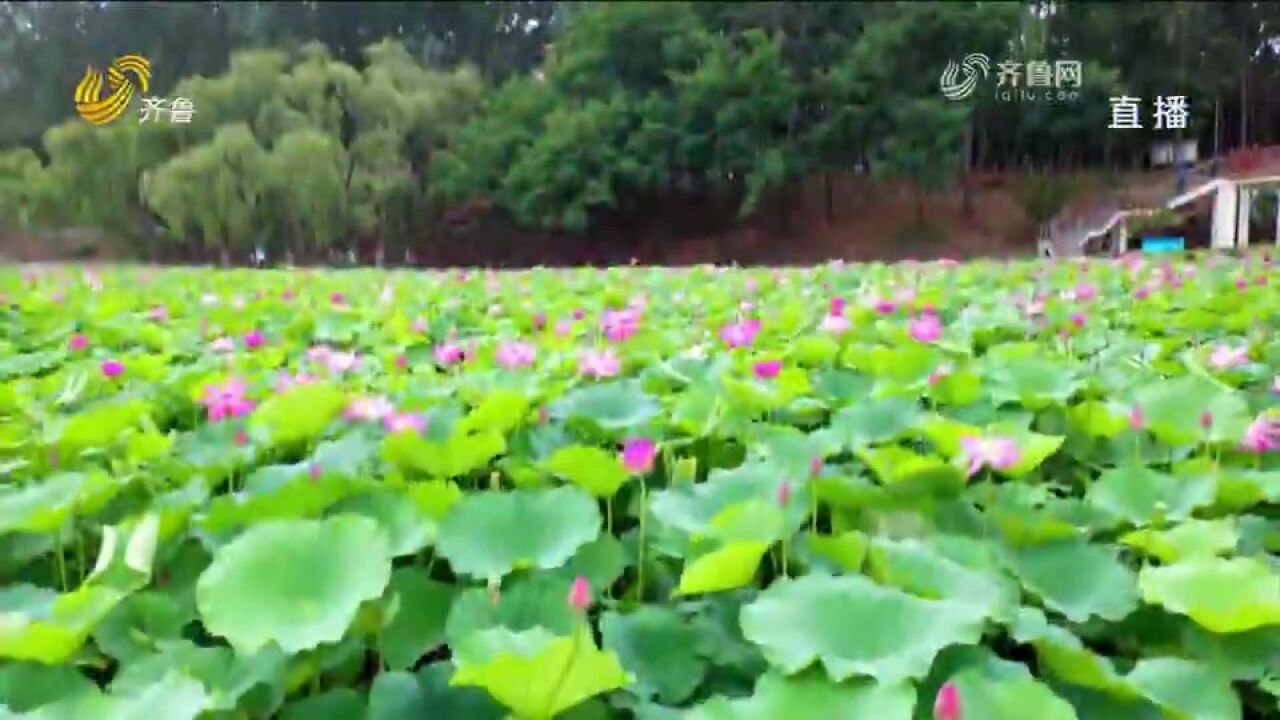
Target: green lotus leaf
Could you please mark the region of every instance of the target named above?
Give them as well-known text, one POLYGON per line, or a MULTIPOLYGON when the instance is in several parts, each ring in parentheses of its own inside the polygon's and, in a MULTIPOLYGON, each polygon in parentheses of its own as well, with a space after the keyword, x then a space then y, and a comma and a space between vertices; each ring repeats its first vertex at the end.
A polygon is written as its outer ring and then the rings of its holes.
POLYGON ((86 473, 72 472, 56 474, 40 482, 26 485, 0 487, 0 533, 50 533, 59 530, 70 516, 84 511, 86 505, 98 506, 118 489, 108 476, 102 473, 86 473))
POLYGON ((416 677, 408 672, 393 671, 381 673, 374 678, 369 694, 366 720, 418 720, 432 716, 433 710, 416 677))
POLYGON ((84 450, 105 449, 126 435, 126 431, 141 421, 148 411, 148 403, 136 398, 101 402, 66 419, 55 431, 55 443, 59 451, 67 457, 73 457, 84 450))
POLYGON ((297 700, 284 707, 280 714, 280 720, 348 720, 352 718, 364 718, 367 710, 365 701, 361 694, 350 688, 338 688, 297 700))
POLYGON ((810 673, 789 678, 770 673, 761 677, 751 697, 730 700, 723 697, 714 698, 682 716, 688 720, 773 720, 777 718, 796 717, 796 712, 803 712, 806 717, 839 718, 874 718, 878 720, 911 720, 917 699, 915 690, 907 683, 888 685, 867 681, 835 683, 820 675, 810 673))
POLYGON ((200 575, 196 588, 197 605, 208 632, 225 637, 238 652, 251 653, 272 641, 288 652, 296 652, 341 639, 364 601, 380 596, 391 577, 391 556, 386 537, 373 520, 353 515, 341 515, 322 520, 273 521, 253 527, 217 550, 209 567, 200 575))
POLYGON ((961 711, 964 717, 982 718, 986 720, 1022 720, 1029 717, 1046 720, 1077 720, 1076 712, 1070 703, 1054 694, 1048 687, 1032 678, 992 678, 978 669, 968 669, 960 673, 952 679, 958 695, 961 711))
POLYGON ((920 410, 915 399, 904 397, 891 397, 880 399, 872 399, 843 408, 832 419, 831 424, 846 449, 851 450, 865 445, 892 441, 913 425, 920 410))
POLYGON ((636 427, 650 420, 660 412, 660 407, 656 400, 644 391, 637 382, 630 380, 619 380, 575 389, 564 394, 550 406, 550 415, 555 419, 565 419, 580 418, 591 422, 608 431, 618 431, 636 427))
POLYGON ((769 542, 737 541, 727 544, 686 563, 675 592, 678 595, 718 592, 740 588, 750 584, 754 578, 761 559, 769 547, 769 542))
POLYGON ((615 454, 607 452, 599 448, 575 445, 560 448, 542 463, 545 469, 571 482, 598 497, 605 498, 612 497, 631 476, 615 454))
POLYGON ((557 635, 571 635, 578 619, 572 607, 566 601, 572 583, 571 579, 541 573, 513 581, 499 591, 480 588, 467 589, 458 594, 447 617, 445 633, 449 646, 456 646, 477 632, 499 627, 519 632, 539 627, 557 635))
POLYGON ((1246 400, 1238 393, 1202 375, 1188 374, 1154 383, 1138 390, 1136 400, 1148 421, 1149 430, 1159 439, 1172 445, 1193 443, 1202 438, 1218 441, 1236 442, 1251 419, 1246 400), (1212 417, 1212 423, 1208 431, 1201 426, 1201 419, 1206 412, 1212 417))
POLYGON ((486 580, 497 580, 518 568, 528 567, 550 569, 567 562, 579 548, 597 537, 601 528, 601 519, 598 507, 588 495, 573 486, 545 490, 518 490, 510 492, 482 492, 464 496, 450 510, 441 523, 436 547, 455 571, 486 580))
POLYGON ((133 660, 124 665, 112 680, 111 687, 113 693, 129 695, 143 692, 175 670, 199 681, 208 694, 208 710, 230 710, 236 708, 247 694, 258 688, 269 688, 272 692, 265 693, 271 711, 282 701, 287 658, 277 647, 269 645, 250 655, 237 654, 225 646, 201 647, 181 638, 153 642, 152 653, 136 655, 133 660))
POLYGON ((18 713, 23 713, 57 701, 84 695, 97 695, 99 691, 96 685, 75 668, 67 665, 48 665, 22 662, 8 664, 0 669, 0 705, 18 713))
POLYGON ((506 443, 504 436, 494 431, 484 431, 471 434, 454 433, 441 441, 432 440, 412 432, 401 432, 388 435, 383 442, 383 457, 389 462, 402 469, 420 472, 439 479, 459 477, 484 467, 493 459, 505 451, 506 443))
POLYGON ((852 575, 836 577, 810 574, 798 579, 774 583, 741 612, 743 635, 761 648, 772 664, 789 675, 819 660, 832 680, 841 681, 860 674, 887 684, 925 676, 933 659, 942 648, 955 643, 976 643, 982 632, 983 614, 970 605, 918 598, 896 589, 879 586, 862 576, 852 575))
POLYGON ((630 680, 613 652, 598 650, 588 626, 580 623, 571 637, 558 637, 539 629, 517 632, 497 628, 473 634, 456 649, 456 671, 449 684, 456 686, 474 686, 483 688, 518 717, 534 720, 550 720, 559 713, 597 695, 626 686, 630 680))
POLYGON ((1003 573, 994 548, 982 542, 963 537, 939 535, 928 544, 914 539, 900 540, 878 539, 872 542, 868 558, 868 574, 882 584, 897 587, 921 598, 944 600, 972 605, 985 616, 999 618, 1011 616, 1018 601, 1018 589, 1015 582, 1003 573))
POLYGON ((1041 598, 1047 607, 1061 613, 1074 622, 1083 622, 1094 616, 1113 621, 1122 619, 1139 606, 1135 573, 1119 561, 1113 548, 1080 540, 1062 540, 1021 549, 1012 555, 1011 566, 1026 588, 1041 598), (1080 577, 1090 577, 1089 583, 1077 582, 1080 577))
POLYGON ((348 498, 335 506, 333 512, 359 515, 373 519, 386 534, 393 558, 416 554, 434 540, 438 530, 436 521, 425 513, 413 496, 401 490, 382 489, 348 498))
POLYGON ((866 535, 857 531, 849 531, 830 536, 808 533, 804 534, 804 544, 814 555, 833 563, 843 572, 858 572, 862 569, 869 547, 869 541, 866 535))
POLYGON ((881 483, 894 489, 909 492, 919 489, 926 493, 955 493, 965 486, 966 478, 963 470, 934 455, 920 455, 902 447, 887 446, 876 448, 862 448, 856 451, 857 457, 867 464, 881 483))
MULTIPOLYGON (((742 465, 731 470, 718 469, 712 470, 706 482, 694 484, 683 484, 652 494, 650 501, 650 512, 662 523, 692 535, 715 536, 714 522, 723 512, 740 503, 758 499, 775 505, 782 485, 788 481, 773 463, 755 462, 742 465)), ((798 529, 808 514, 808 494, 810 490, 807 483, 791 483, 792 493, 786 509, 784 531, 798 529)))
POLYGON ((1186 519, 1195 509, 1211 505, 1214 501, 1217 490, 1212 476, 1175 477, 1144 466, 1129 465, 1108 470, 1090 485, 1085 500, 1094 507, 1124 519, 1137 527, 1170 519, 1186 519))
POLYGON ((445 625, 456 594, 454 586, 431 580, 424 572, 411 568, 398 568, 393 573, 389 584, 395 608, 380 636, 379 649, 389 667, 400 670, 412 668, 421 656, 445 641, 445 625))
POLYGON ((271 396, 254 411, 249 423, 250 432, 264 443, 286 446, 318 438, 343 408, 346 399, 341 390, 329 383, 319 382, 293 385, 283 392, 271 396))
POLYGON ((1228 678, 1220 675, 1204 664, 1179 658, 1147 658, 1138 661, 1127 676, 1128 681, 1143 692, 1146 697, 1166 711, 1171 717, 1204 720, 1240 720, 1243 716, 1240 702, 1228 678))
POLYGON ((1120 542, 1139 549, 1165 563, 1173 563, 1195 557, 1225 555, 1235 549, 1241 540, 1233 518, 1224 518, 1216 520, 1191 519, 1164 530, 1144 529, 1133 531, 1122 536, 1120 542))
POLYGON ((664 703, 677 704, 687 700, 702 682, 708 665, 698 652, 699 636, 680 614, 672 609, 654 606, 644 606, 629 614, 610 612, 602 616, 600 624, 604 649, 615 652, 625 670, 637 678, 629 690, 645 697, 655 696, 664 703))
POLYGON ((484 398, 474 409, 458 422, 455 431, 464 434, 475 432, 491 432, 505 435, 520 424, 529 411, 529 400, 523 393, 508 389, 498 388, 487 394, 484 398))
POLYGON ((1228 559, 1212 557, 1196 557, 1166 566, 1142 568, 1138 581, 1145 602, 1161 606, 1170 612, 1187 616, 1200 625, 1216 633, 1236 633, 1270 625, 1280 625, 1280 577, 1260 559, 1241 557, 1228 559))
POLYGON ((1059 680, 1079 687, 1095 689, 1104 692, 1109 696, 1125 699, 1135 698, 1139 693, 1122 677, 1118 674, 1112 662, 1088 649, 1076 635, 1061 627, 1050 623, 1042 611, 1035 608, 1023 607, 1018 610, 1011 628, 1011 634, 1017 642, 1032 645, 1041 666, 1059 680))
POLYGON ((95 627, 126 595, 112 588, 87 585, 65 594, 21 583, 0 589, 0 657, 16 660, 29 660, 52 665, 66 662, 77 652, 95 627))

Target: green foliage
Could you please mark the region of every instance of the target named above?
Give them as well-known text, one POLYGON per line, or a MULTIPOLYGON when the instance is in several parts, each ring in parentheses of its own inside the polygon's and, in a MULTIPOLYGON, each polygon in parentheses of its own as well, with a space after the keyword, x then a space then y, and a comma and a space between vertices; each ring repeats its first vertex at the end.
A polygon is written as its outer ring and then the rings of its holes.
MULTIPOLYGON (((761 718, 804 712, 904 719, 929 717, 941 687, 957 696, 963 717, 1277 719, 1275 662, 1280 651, 1280 447, 1275 390, 1277 285, 1236 282, 1265 272, 1267 260, 1248 255, 1141 264, 1028 262, 736 270, 537 270, 525 273, 237 272, 102 267, 0 270, 0 293, 23 309, 0 320, 0 717, 393 718, 761 718), (619 362, 614 377, 589 377, 573 361, 601 344, 596 323, 624 297, 649 297, 635 335, 607 343, 619 362), (738 320, 748 299, 761 326, 747 348, 705 340, 738 320), (557 318, 582 308, 584 323, 566 332, 527 324, 525 301, 557 318), (463 337, 465 360, 436 363, 434 344, 463 337), (498 349, 518 339, 534 350, 531 364, 512 366, 498 349), (912 338, 926 305, 935 310, 941 338, 912 338), (848 328, 832 334, 831 298, 845 297, 848 328), (1043 288, 1041 311, 1024 311, 1031 278, 1043 288), (760 359, 779 359, 777 373, 759 371, 760 359), (410 329, 419 317, 440 336, 410 329)), ((234 204, 271 203, 237 170, 282 149, 336 163, 343 149, 317 127, 295 129, 264 150, 246 123, 231 124, 163 164, 147 183, 193 171, 224 196, 158 199, 168 216, 215 240, 245 238, 234 204)))

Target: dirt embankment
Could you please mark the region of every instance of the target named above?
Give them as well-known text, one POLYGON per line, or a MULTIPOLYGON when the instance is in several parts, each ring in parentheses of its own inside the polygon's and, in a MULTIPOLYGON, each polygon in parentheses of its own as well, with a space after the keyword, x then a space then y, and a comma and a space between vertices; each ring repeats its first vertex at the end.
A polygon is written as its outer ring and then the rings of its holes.
MULTIPOLYGON (((644 264, 686 265, 706 262, 752 264, 812 263, 837 258, 856 261, 1027 255, 1034 253, 1036 228, 1015 198, 1020 175, 992 174, 970 178, 969 208, 966 213, 963 192, 958 188, 946 193, 921 196, 906 183, 878 181, 864 175, 848 174, 799 181, 772 196, 758 212, 739 221, 730 205, 690 199, 666 200, 650 209, 605 217, 592 231, 582 234, 528 232, 492 215, 416 243, 416 264, 429 266, 484 265, 515 267, 542 265, 627 263, 633 258, 644 264)), ((130 256, 124 245, 90 229, 32 236, 0 231, 0 258, 12 261, 115 260, 130 256)))

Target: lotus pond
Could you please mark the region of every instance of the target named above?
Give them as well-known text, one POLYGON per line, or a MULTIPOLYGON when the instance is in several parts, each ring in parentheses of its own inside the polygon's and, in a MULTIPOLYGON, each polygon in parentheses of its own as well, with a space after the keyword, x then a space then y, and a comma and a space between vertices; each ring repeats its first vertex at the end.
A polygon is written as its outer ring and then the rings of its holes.
POLYGON ((53 267, 0 270, 0 718, 159 720, 225 719, 688 720, 1231 720, 1280 717, 1280 418, 1268 414, 1280 403, 1280 298, 1269 259, 1257 256, 1147 260, 839 266, 797 269, 625 268, 517 272, 231 271, 53 267))

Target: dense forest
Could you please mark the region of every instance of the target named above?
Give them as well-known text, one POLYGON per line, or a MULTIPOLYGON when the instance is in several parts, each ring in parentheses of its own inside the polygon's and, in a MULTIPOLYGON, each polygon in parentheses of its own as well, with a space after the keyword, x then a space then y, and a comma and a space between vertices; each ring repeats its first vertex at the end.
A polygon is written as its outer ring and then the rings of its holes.
POLYGON ((794 180, 857 171, 909 181, 923 197, 976 172, 1015 169, 1042 172, 1141 166, 1154 138, 1197 138, 1203 155, 1280 141, 1280 3, 901 2, 897 3, 206 2, 0 2, 0 225, 28 230, 95 226, 132 241, 140 256, 239 258, 259 246, 277 257, 306 259, 372 242, 391 258, 444 239, 449 229, 479 214, 499 215, 516 227, 584 234, 604 219, 661 213, 664 204, 691 199, 733 217, 745 216, 794 180), (149 95, 190 98, 195 113, 191 123, 141 122, 136 110, 109 125, 95 126, 75 115, 72 92, 87 66, 103 68, 126 52, 147 56, 153 69, 149 95), (994 92, 996 71, 967 99, 947 100, 938 87, 944 66, 980 52, 997 62, 1080 62, 1079 96, 1068 102, 1006 101, 994 92), (1186 130, 1155 130, 1148 113, 1157 95, 1187 97, 1191 114, 1186 130), (1109 130, 1112 96, 1141 98, 1145 129, 1109 130))

